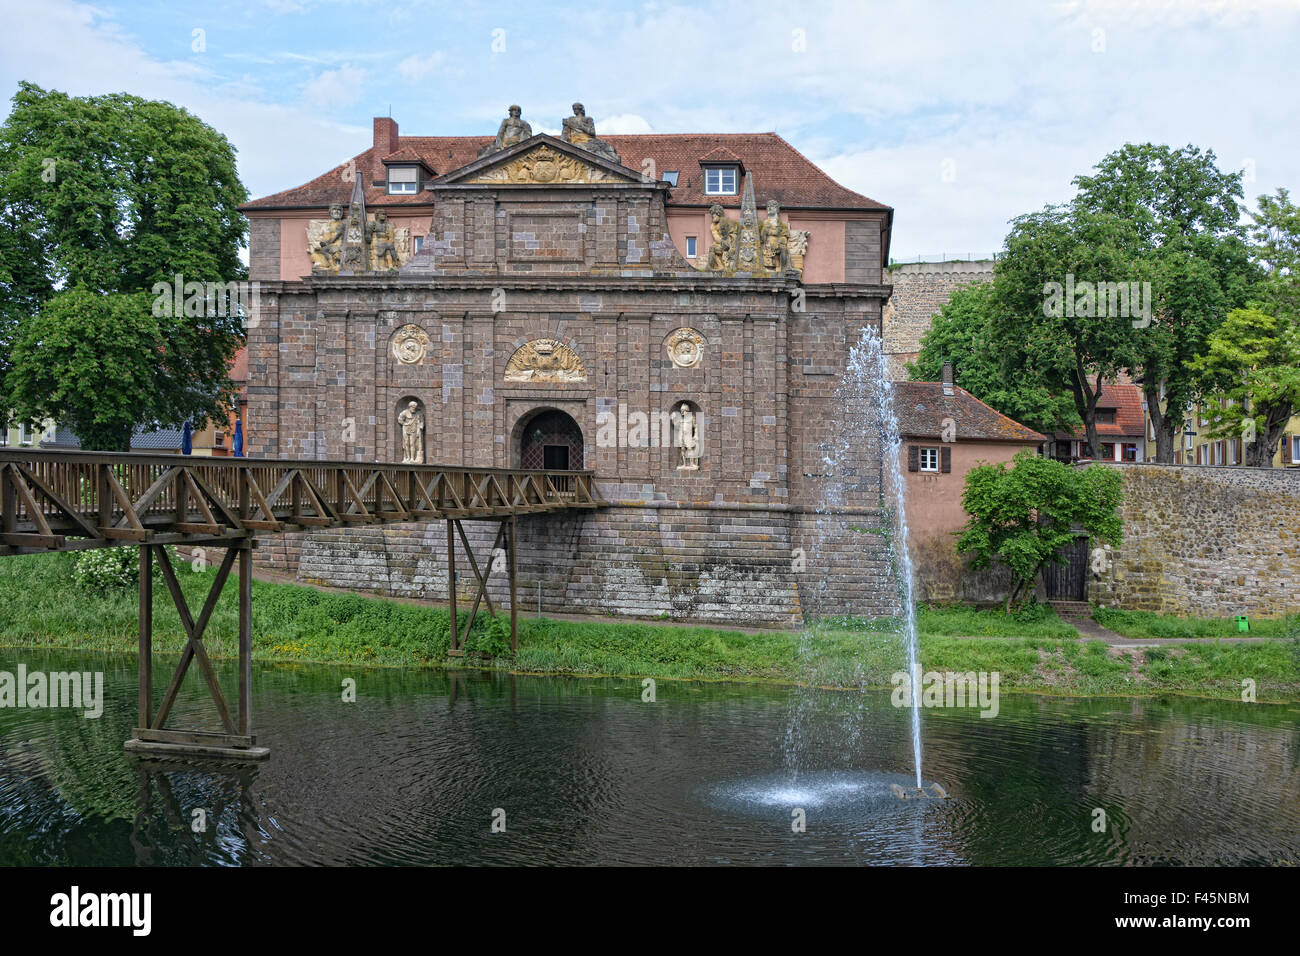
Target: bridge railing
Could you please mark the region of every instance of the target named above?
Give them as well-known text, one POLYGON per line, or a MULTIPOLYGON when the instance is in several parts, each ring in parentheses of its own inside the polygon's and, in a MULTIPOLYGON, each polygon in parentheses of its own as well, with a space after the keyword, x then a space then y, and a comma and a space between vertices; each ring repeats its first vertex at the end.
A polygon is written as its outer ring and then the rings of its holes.
POLYGON ((496 518, 574 508, 595 508, 603 505, 591 471, 543 471, 412 464, 209 457, 0 448, 0 553, 39 550, 66 550, 117 544, 191 542, 313 528, 449 518, 496 518))

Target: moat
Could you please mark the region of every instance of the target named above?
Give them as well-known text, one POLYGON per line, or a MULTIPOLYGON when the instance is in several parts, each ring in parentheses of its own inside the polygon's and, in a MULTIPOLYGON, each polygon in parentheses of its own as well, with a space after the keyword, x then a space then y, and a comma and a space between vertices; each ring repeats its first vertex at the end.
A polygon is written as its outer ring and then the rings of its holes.
MULTIPOLYGON (((256 667, 254 709, 261 742, 271 747, 272 759, 254 768, 137 762, 121 749, 134 721, 136 662, 128 655, 0 649, 0 670, 104 673, 103 715, 91 720, 70 709, 0 709, 0 863, 93 865, 462 864, 721 864, 1106 865, 1295 865, 1300 859, 1300 729, 1296 705, 1261 706, 1192 699, 1073 699, 1004 694, 997 719, 980 719, 978 710, 929 710, 923 725, 927 780, 942 781, 952 800, 901 802, 890 796, 889 783, 907 783, 914 768, 909 711, 891 706, 888 692, 826 692, 800 698, 800 762, 796 775, 784 768, 783 745, 795 698, 788 688, 658 681, 652 703, 641 681, 571 679, 309 665, 256 667), (357 700, 343 702, 344 680, 356 680, 357 700), (792 827, 794 810, 803 810, 805 831, 792 827)), ((209 703, 196 685, 177 704, 176 726, 204 717, 209 703)))

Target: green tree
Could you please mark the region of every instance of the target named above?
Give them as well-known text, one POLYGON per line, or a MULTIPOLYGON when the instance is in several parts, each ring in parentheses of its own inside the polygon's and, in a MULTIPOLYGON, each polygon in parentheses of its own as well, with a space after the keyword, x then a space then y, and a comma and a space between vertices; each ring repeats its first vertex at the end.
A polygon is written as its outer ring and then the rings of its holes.
POLYGON ((923 337, 917 360, 907 366, 912 381, 938 381, 945 362, 952 362, 955 383, 998 411, 1038 431, 1071 430, 1079 426, 1079 420, 1072 398, 1052 389, 1036 368, 1021 361, 1019 355, 1001 348, 993 336, 994 299, 992 282, 980 282, 958 289, 935 316, 923 337))
POLYGON ((1275 196, 1260 195, 1250 235, 1254 243, 1252 253, 1263 277, 1256 289, 1259 297, 1246 308, 1231 311, 1226 321, 1208 338, 1202 354, 1186 363, 1192 373, 1206 376, 1212 437, 1243 438, 1245 464, 1270 468, 1289 419, 1300 409, 1300 209, 1290 201, 1288 190, 1279 189, 1275 196))
POLYGON ((201 354, 204 349, 200 327, 155 316, 151 309, 152 297, 147 293, 104 295, 79 286, 53 295, 38 313, 23 323, 15 345, 9 383, 12 399, 21 419, 35 421, 48 416, 75 430, 85 448, 128 451, 134 427, 205 419, 230 406, 234 398, 232 384, 210 390, 198 387, 192 362, 183 350, 193 341, 201 354))
POLYGON ((993 288, 992 345, 997 354, 1014 357, 1017 368, 1032 370, 1053 394, 1070 396, 1094 456, 1100 446, 1096 424, 1096 408, 1101 395, 1100 383, 1126 366, 1132 342, 1132 318, 1102 305, 1094 291, 1098 284, 1133 278, 1124 250, 1129 241, 1127 223, 1116 215, 1092 212, 1067 205, 1055 206, 1014 219, 995 269, 993 288))
POLYGON ((1092 175, 1075 177, 1078 192, 1072 204, 1080 213, 1109 216, 1125 225, 1110 236, 1116 247, 1114 266, 1119 280, 1151 282, 1151 321, 1126 330, 1124 364, 1143 389, 1156 438, 1156 461, 1172 463, 1178 435, 1184 424, 1185 410, 1202 397, 1206 387, 1203 370, 1191 364, 1231 309, 1246 303, 1258 278, 1258 270, 1252 265, 1241 221, 1242 173, 1219 171, 1214 153, 1189 145, 1179 149, 1148 143, 1126 145, 1098 162, 1092 175))
POLYGON ((138 322, 117 321, 117 333, 128 339, 86 338, 78 347, 84 362, 113 368, 127 349, 153 364, 148 395, 139 392, 140 379, 122 383, 122 394, 133 396, 126 405, 113 396, 114 383, 102 379, 103 393, 51 380, 52 371, 70 366, 37 332, 54 333, 70 306, 58 305, 32 329, 26 328, 61 289, 103 327, 139 309, 135 295, 180 275, 185 282, 230 282, 246 276, 238 257, 247 224, 237 208, 248 196, 237 175, 233 148, 227 139, 178 106, 123 94, 73 97, 23 82, 0 132, 0 395, 0 406, 33 421, 52 416, 67 424, 96 421, 103 414, 96 405, 72 408, 74 396, 114 406, 114 428, 81 436, 84 442, 101 442, 124 427, 115 416, 129 405, 141 415, 134 424, 175 424, 179 410, 193 410, 196 426, 221 411, 214 401, 230 395, 229 364, 243 337, 242 315, 150 316, 147 303, 138 322), (128 298, 92 303, 91 293, 128 298), (33 391, 37 380, 57 387, 33 391))
POLYGON ((1212 400, 1225 399, 1231 403, 1227 409, 1212 405, 1208 407, 1211 437, 1234 438, 1243 437, 1244 464, 1270 468, 1289 420, 1300 407, 1300 325, 1288 317, 1274 316, 1255 306, 1231 311, 1222 326, 1210 336, 1205 354, 1190 362, 1193 369, 1221 386, 1210 395, 1212 400))
POLYGON ((1023 591, 1029 596, 1040 571, 1050 562, 1062 563, 1059 550, 1074 539, 1076 528, 1085 532, 1091 539, 1118 547, 1122 541, 1122 521, 1117 511, 1123 496, 1123 479, 1117 470, 1103 466, 1079 468, 1022 451, 1009 463, 981 465, 967 473, 962 503, 969 517, 956 546, 959 552, 973 554, 972 569, 988 568, 995 560, 1009 568, 1016 582, 1004 603, 1007 611, 1023 591))

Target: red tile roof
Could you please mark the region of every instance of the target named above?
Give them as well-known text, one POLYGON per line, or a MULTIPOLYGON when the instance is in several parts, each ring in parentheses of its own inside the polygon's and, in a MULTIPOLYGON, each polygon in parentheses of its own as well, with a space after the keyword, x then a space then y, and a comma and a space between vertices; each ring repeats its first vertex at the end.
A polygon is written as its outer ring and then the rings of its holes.
MULTIPOLYGON (((1141 388, 1135 384, 1106 382, 1101 386, 1101 395, 1097 404, 1097 410, 1116 409, 1116 420, 1114 424, 1097 424, 1098 437, 1142 439, 1146 431, 1145 415, 1142 405, 1144 399, 1141 388)), ((1086 433, 1081 427, 1076 434, 1059 432, 1054 436, 1060 440, 1086 440, 1086 433)))
MULTIPOLYGON (((679 172, 678 185, 669 194, 672 205, 740 205, 741 196, 704 196, 700 158, 722 149, 738 158, 754 181, 759 204, 775 198, 783 207, 868 209, 888 211, 888 206, 839 185, 779 135, 769 132, 738 134, 659 134, 609 135, 600 137, 618 151, 623 165, 636 172, 652 168, 659 177, 674 169, 679 172)), ((347 203, 351 194, 350 167, 363 176, 368 206, 428 205, 432 198, 426 194, 388 195, 384 187, 371 184, 384 178, 383 156, 374 147, 300 186, 248 202, 242 208, 247 210, 328 206, 332 202, 347 203)), ((442 176, 474 161, 480 148, 492 142, 492 137, 435 137, 399 136, 397 148, 385 156, 411 155, 442 176)))
POLYGON ((944 418, 952 418, 956 441, 995 441, 1036 445, 1046 441, 1046 437, 995 410, 959 386, 953 386, 953 395, 945 395, 941 382, 895 382, 894 410, 898 419, 900 436, 906 438, 942 440, 944 418))
POLYGON ((743 163, 742 158, 731 150, 724 146, 718 146, 698 158, 701 164, 710 164, 743 163))

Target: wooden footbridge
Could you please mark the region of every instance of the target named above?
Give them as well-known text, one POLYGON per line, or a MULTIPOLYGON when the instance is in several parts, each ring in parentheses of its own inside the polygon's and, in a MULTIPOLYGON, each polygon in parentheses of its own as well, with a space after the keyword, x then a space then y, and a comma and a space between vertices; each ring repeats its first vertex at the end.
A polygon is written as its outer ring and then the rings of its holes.
POLYGON ((254 539, 262 535, 364 525, 446 521, 448 589, 453 655, 461 650, 456 614, 456 535, 460 538, 478 587, 467 630, 471 627, 482 600, 496 616, 486 585, 495 563, 489 559, 480 570, 461 523, 464 519, 500 522, 493 551, 504 547, 509 586, 512 647, 517 648, 516 587, 516 520, 524 516, 604 506, 590 471, 536 471, 425 465, 0 449, 0 555, 127 546, 139 547, 139 663, 138 724, 125 747, 134 752, 263 759, 270 751, 256 745, 251 716, 251 588, 254 539), (239 650, 237 708, 232 714, 203 643, 203 635, 237 558, 239 566, 239 650), (156 560, 189 640, 156 709, 152 669, 152 561, 156 560), (187 604, 165 546, 227 548, 208 596, 196 618, 187 604), (223 726, 220 731, 174 730, 165 726, 187 670, 197 660, 223 726))

